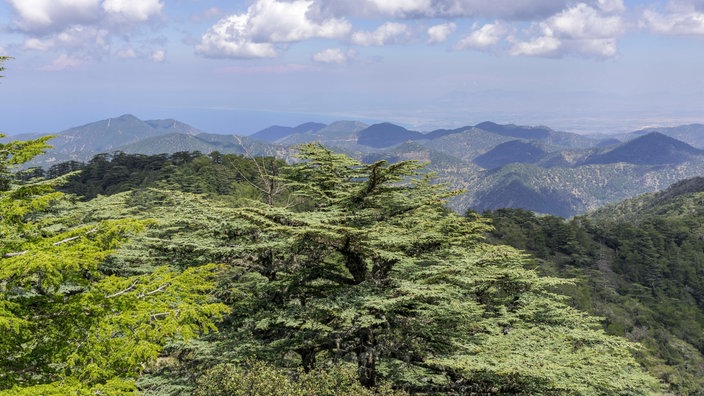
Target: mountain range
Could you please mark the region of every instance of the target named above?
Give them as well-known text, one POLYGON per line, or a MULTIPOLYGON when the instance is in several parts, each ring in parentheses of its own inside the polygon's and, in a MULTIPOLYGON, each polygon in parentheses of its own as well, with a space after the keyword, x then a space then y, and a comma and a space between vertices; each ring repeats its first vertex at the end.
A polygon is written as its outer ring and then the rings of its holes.
MULTIPOLYGON (((180 151, 218 152, 252 155, 270 155, 292 160, 296 144, 314 141, 367 162, 384 159, 388 161, 415 160, 428 163, 428 169, 436 173, 438 180, 466 192, 457 196, 451 204, 458 211, 516 207, 568 217, 640 194, 664 188, 679 180, 704 174, 704 125, 696 124, 675 127, 642 129, 627 134, 588 136, 554 130, 544 126, 501 125, 489 121, 454 129, 440 129, 423 133, 387 122, 369 125, 356 121, 339 121, 328 124, 309 122, 294 127, 273 126, 247 136, 209 134, 174 119, 144 121, 128 114, 61 131, 50 142, 54 147, 32 164, 47 167, 69 160, 86 162, 96 154, 117 151, 145 154, 172 153, 180 151)), ((12 137, 20 141, 37 135, 21 135, 12 137)))

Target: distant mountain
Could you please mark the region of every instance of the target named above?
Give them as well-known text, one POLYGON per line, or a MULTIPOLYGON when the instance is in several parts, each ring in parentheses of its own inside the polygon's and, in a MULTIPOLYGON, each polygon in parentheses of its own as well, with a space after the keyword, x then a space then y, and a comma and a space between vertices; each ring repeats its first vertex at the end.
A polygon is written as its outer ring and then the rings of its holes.
MULTIPOLYGON (((466 138, 471 139, 477 135, 493 135, 488 139, 481 139, 500 143, 505 141, 519 139, 539 141, 543 144, 565 149, 571 149, 593 147, 598 141, 577 134, 555 131, 546 127, 517 126, 512 124, 502 125, 491 122, 485 122, 472 126, 468 126, 452 129, 439 129, 426 133, 409 130, 401 126, 386 122, 369 126, 355 121, 339 121, 327 126, 315 123, 309 123, 294 127, 272 126, 249 136, 254 139, 266 142, 287 145, 316 141, 336 147, 349 152, 387 149, 409 141, 417 141, 429 146, 436 146, 433 141, 440 139, 462 140, 466 138)), ((493 146, 481 148, 471 156, 472 158, 489 150, 493 146)), ((463 147, 469 143, 461 143, 463 147)), ((481 147, 483 142, 477 142, 481 147)))
POLYGON ((553 130, 546 127, 533 127, 519 126, 512 124, 502 125, 487 121, 479 124, 475 125, 476 128, 504 136, 534 140, 541 140, 547 138, 553 130))
POLYGON ((290 151, 282 147, 253 140, 247 137, 242 137, 231 135, 222 135, 202 133, 196 136, 177 133, 172 133, 148 138, 129 144, 117 147, 114 151, 121 151, 126 153, 151 155, 156 154, 182 152, 192 152, 196 151, 207 154, 217 151, 223 154, 243 154, 259 156, 278 156, 282 158, 290 158, 290 151))
POLYGON ((277 141, 281 145, 294 145, 303 143, 316 141, 324 145, 332 147, 347 147, 352 145, 356 145, 358 132, 367 128, 369 125, 356 121, 336 121, 316 131, 308 131, 301 133, 295 133, 287 136, 277 141))
POLYGON ((357 144, 378 148, 391 147, 410 140, 416 140, 424 138, 424 134, 414 131, 410 131, 400 126, 390 123, 382 123, 378 124, 374 124, 363 130, 358 132, 357 144))
POLYGON ((595 147, 599 147, 601 148, 605 147, 614 146, 623 143, 621 140, 614 138, 608 138, 600 140, 599 140, 595 147))
POLYGON ((534 142, 527 142, 519 140, 513 140, 498 145, 489 151, 475 158, 474 163, 487 169, 492 169, 507 165, 511 163, 526 163, 530 164, 539 162, 546 156, 547 152, 541 146, 534 142))
POLYGON ((241 147, 235 148, 231 150, 217 150, 219 147, 198 137, 185 134, 174 133, 161 135, 140 140, 134 143, 129 144, 117 147, 114 151, 120 151, 131 154, 143 154, 150 155, 166 153, 172 153, 186 151, 190 152, 197 151, 206 154, 215 151, 220 151, 224 153, 242 153, 241 147))
POLYGON ((694 156, 703 156, 702 151, 676 139, 670 137, 658 132, 651 132, 649 133, 601 152, 596 153, 588 157, 583 164, 606 164, 623 162, 641 165, 673 165, 682 163, 694 156))
POLYGON ((132 115, 126 114, 119 117, 99 121, 68 129, 58 133, 49 143, 53 148, 49 150, 45 154, 34 159, 31 164, 49 164, 68 160, 87 161, 98 153, 113 151, 119 147, 132 144, 144 139, 152 138, 163 135, 176 134, 183 134, 187 136, 193 136, 203 132, 188 125, 172 119, 143 121, 132 115))
POLYGON ((653 132, 658 132, 686 143, 692 146, 700 149, 704 149, 704 124, 690 124, 688 125, 684 125, 673 127, 656 127, 648 128, 633 132, 628 135, 629 138, 632 138, 644 135, 653 132))
POLYGON ((576 197, 565 194, 559 190, 547 188, 540 188, 536 189, 517 179, 513 179, 504 184, 498 184, 494 186, 489 190, 484 191, 477 196, 477 201, 482 202, 481 206, 476 209, 483 211, 487 209, 493 210, 504 208, 520 208, 533 211, 537 213, 550 214, 566 217, 570 217, 574 214, 575 208, 583 205, 576 197))
POLYGON ((475 127, 470 126, 467 126, 454 129, 440 129, 432 131, 424 135, 424 138, 429 139, 437 139, 446 136, 450 135, 463 133, 469 131, 475 127))
POLYGON ((203 131, 197 129, 189 125, 173 119, 164 119, 160 120, 148 120, 144 122, 159 132, 166 133, 178 133, 193 136, 203 133, 203 131))
MULTIPOLYGON (((173 119, 143 121, 129 114, 64 130, 51 142, 55 147, 31 165, 49 166, 67 160, 86 161, 101 152, 123 151, 128 153, 153 154, 193 151, 275 156, 291 160, 295 144, 315 141, 366 162, 383 159, 390 162, 412 160, 428 163, 428 170, 436 173, 438 182, 447 183, 454 189, 467 191, 451 199, 451 206, 461 212, 471 208, 482 210, 509 206, 564 216, 580 214, 629 197, 661 189, 679 180, 704 174, 704 152, 662 133, 644 132, 625 142, 605 141, 604 136, 593 138, 553 130, 547 127, 504 125, 488 122, 452 129, 440 129, 424 134, 389 123, 370 125, 354 121, 339 121, 331 124, 307 123, 294 127, 271 127, 247 137, 209 134, 173 119), (266 139, 277 141, 269 144, 266 139)), ((697 126, 684 126, 679 131, 697 131, 697 126)))
POLYGON ((143 121, 132 115, 127 114, 116 118, 112 118, 69 129, 58 133, 56 138, 51 141, 55 151, 68 154, 75 154, 80 157, 82 152, 106 152, 119 146, 135 142, 147 138, 172 133, 182 133, 186 129, 191 135, 203 132, 184 124, 171 120, 143 121))
POLYGON ((313 122, 308 122, 295 127, 277 126, 272 126, 250 135, 250 138, 270 143, 275 143, 279 140, 295 134, 307 133, 319 131, 321 129, 326 127, 325 124, 313 122))
MULTIPOLYGON (((290 158, 290 150, 283 147, 232 135, 207 134, 187 124, 171 119, 143 121, 132 115, 127 114, 119 117, 107 119, 68 129, 57 134, 55 138, 48 142, 54 147, 48 150, 44 155, 36 157, 28 166, 46 166, 71 160, 87 162, 96 154, 117 151, 123 151, 127 153, 151 154, 172 153, 183 151, 199 151, 206 154, 215 151, 240 154, 245 152, 243 144, 250 155, 277 155, 283 158, 290 158)), ((301 128, 311 127, 314 123, 302 124, 301 128)), ((13 138, 22 138, 26 139, 31 137, 13 136, 13 138)))

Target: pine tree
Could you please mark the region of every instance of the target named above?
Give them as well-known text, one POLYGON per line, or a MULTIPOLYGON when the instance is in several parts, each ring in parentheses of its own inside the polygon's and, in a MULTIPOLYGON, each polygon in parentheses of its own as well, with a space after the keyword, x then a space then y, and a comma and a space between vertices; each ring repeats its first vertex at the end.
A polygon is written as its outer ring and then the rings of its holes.
POLYGON ((99 392, 121 394, 135 391, 134 383, 130 381, 156 360, 163 345, 170 339, 188 339, 215 328, 213 320, 226 311, 224 306, 213 301, 209 294, 215 269, 212 265, 193 268, 181 272, 163 266, 149 273, 131 277, 108 275, 100 267, 105 258, 130 236, 148 226, 149 222, 128 219, 99 221, 78 225, 60 210, 59 202, 66 202, 66 197, 54 190, 55 180, 15 184, 12 169, 42 152, 50 136, 30 141, 0 144, 0 179, 3 187, 0 191, 0 346, 0 394, 95 394, 99 392))
POLYGON ((297 207, 282 207, 260 204, 237 210, 229 234, 234 253, 231 289, 240 291, 230 321, 236 342, 231 345, 230 354, 266 356, 279 364, 300 364, 305 371, 340 362, 355 362, 360 383, 374 388, 382 377, 411 392, 473 394, 523 393, 610 394, 649 394, 658 392, 658 382, 644 373, 630 354, 638 346, 603 333, 597 319, 570 308, 552 291, 562 280, 540 277, 528 267, 529 258, 506 246, 491 246, 482 240, 490 225, 478 217, 462 217, 445 209, 444 202, 453 193, 431 183, 431 175, 422 174, 416 162, 387 163, 383 161, 365 165, 317 145, 300 146, 302 161, 280 179, 300 199, 297 207))

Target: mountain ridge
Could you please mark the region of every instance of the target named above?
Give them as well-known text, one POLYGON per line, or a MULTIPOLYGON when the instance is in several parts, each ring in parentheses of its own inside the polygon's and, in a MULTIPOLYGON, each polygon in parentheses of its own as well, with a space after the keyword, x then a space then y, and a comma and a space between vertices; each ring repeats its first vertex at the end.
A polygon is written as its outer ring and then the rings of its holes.
POLYGON ((658 189, 685 178, 704 174, 704 154, 692 146, 662 134, 650 132, 625 142, 603 147, 604 139, 592 139, 543 127, 523 127, 512 124, 502 125, 487 121, 476 125, 421 133, 390 123, 366 124, 356 121, 338 121, 327 125, 313 122, 291 127, 276 126, 261 131, 282 133, 267 136, 278 139, 276 144, 255 139, 257 134, 245 136, 209 134, 173 119, 143 121, 134 116, 127 114, 68 129, 59 133, 51 143, 56 147, 32 165, 50 166, 63 161, 86 161, 99 152, 121 151, 138 154, 157 154, 181 151, 199 151, 206 154, 216 151, 244 155, 272 155, 287 160, 293 160, 293 146, 301 143, 316 142, 364 161, 386 160, 390 162, 412 160, 428 163, 428 170, 436 173, 438 182, 448 183, 453 188, 467 192, 453 198, 450 206, 461 212, 470 208, 481 210, 507 205, 552 213, 567 217, 600 207, 615 201, 658 189), (503 194, 516 195, 498 199, 503 194), (518 178, 520 185, 510 183, 518 178))

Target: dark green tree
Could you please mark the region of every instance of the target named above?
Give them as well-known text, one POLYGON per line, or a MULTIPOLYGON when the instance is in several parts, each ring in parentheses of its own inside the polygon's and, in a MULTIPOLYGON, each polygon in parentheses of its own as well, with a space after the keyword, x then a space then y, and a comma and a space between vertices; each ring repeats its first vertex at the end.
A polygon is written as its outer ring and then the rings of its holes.
POLYGON ((604 334, 597 319, 568 307, 552 289, 562 281, 554 278, 542 278, 526 266, 528 257, 506 246, 491 246, 482 240, 490 226, 478 217, 464 218, 444 209, 445 200, 454 193, 431 183, 430 175, 421 175, 419 163, 401 162, 391 165, 383 161, 365 165, 316 145, 300 146, 302 161, 280 179, 300 201, 298 206, 281 207, 259 204, 236 211, 239 220, 228 232, 233 248, 232 292, 233 314, 228 320, 236 343, 230 345, 230 354, 266 356, 280 364, 300 364, 307 372, 321 366, 343 362, 356 363, 359 383, 372 388, 383 378, 414 393, 485 393, 649 394, 658 392, 658 382, 643 372, 630 353, 637 347, 623 339, 604 334))

